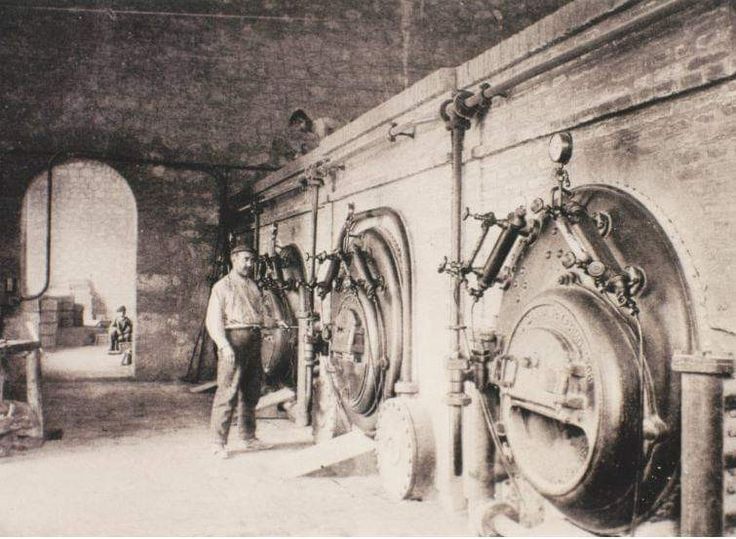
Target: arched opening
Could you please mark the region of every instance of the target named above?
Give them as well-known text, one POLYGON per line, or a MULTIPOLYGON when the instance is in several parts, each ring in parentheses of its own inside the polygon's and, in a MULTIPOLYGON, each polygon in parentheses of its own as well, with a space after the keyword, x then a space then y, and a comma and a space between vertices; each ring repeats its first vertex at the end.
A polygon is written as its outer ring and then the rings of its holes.
POLYGON ((136 283, 137 215, 135 198, 125 179, 116 171, 103 163, 80 160, 54 166, 51 185, 50 228, 48 224, 48 174, 46 170, 32 181, 24 197, 22 212, 23 253, 22 264, 24 295, 33 295, 41 292, 46 281, 47 230, 50 230, 50 267, 48 289, 40 300, 31 302, 31 323, 36 326, 42 345, 47 352, 44 370, 48 376, 70 379, 132 376, 134 372, 134 346, 136 331, 136 283), (121 314, 118 310, 123 305, 133 328, 131 342, 119 343, 113 353, 108 355, 110 326, 121 314))

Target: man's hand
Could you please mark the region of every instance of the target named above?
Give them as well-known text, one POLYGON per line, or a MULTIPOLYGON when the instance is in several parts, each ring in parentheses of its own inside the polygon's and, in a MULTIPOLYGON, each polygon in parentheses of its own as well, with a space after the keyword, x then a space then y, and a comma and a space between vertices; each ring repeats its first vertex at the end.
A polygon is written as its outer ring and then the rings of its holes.
POLYGON ((220 360, 228 364, 233 364, 235 360, 234 350, 229 346, 226 347, 220 348, 218 350, 218 356, 220 360))
POLYGON ((283 320, 278 320, 277 323, 278 327, 279 327, 283 329, 289 329, 289 324, 283 320))

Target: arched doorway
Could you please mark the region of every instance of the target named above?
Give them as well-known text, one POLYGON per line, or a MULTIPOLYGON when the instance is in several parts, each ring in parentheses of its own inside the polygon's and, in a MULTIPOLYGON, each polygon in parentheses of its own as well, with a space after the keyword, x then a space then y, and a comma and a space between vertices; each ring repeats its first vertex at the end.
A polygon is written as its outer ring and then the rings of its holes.
MULTIPOLYGON (((46 374, 68 379, 133 376, 134 364, 122 365, 122 354, 107 355, 109 323, 119 315, 117 308, 124 306, 128 317, 132 320, 135 338, 136 318, 136 284, 137 212, 135 198, 126 180, 110 166, 95 161, 77 160, 53 167, 51 198, 51 217, 50 268, 48 289, 41 300, 34 303, 32 321, 37 324, 39 337, 47 353, 46 374)), ((40 293, 46 280, 48 209, 48 173, 45 171, 32 181, 24 197, 22 212, 24 295, 40 293)))

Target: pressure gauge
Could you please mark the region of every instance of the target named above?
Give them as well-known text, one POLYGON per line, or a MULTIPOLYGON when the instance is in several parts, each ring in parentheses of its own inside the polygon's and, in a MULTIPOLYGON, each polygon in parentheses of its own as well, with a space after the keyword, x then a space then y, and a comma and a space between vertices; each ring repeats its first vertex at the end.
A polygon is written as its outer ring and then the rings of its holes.
POLYGON ((572 151, 573 147, 571 134, 568 132, 562 132, 553 135, 550 139, 549 146, 549 155, 552 161, 564 165, 568 163, 572 156, 572 151))

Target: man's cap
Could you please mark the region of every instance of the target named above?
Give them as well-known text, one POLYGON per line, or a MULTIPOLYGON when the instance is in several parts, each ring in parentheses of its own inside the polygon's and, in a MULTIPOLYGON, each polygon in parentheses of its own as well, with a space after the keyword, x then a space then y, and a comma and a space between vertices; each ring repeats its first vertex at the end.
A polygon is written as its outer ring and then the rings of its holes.
POLYGON ((116 312, 124 312, 126 311, 126 307, 125 306, 121 306, 117 308, 116 312))
POLYGON ((233 243, 230 251, 231 255, 240 252, 249 252, 252 254, 256 254, 254 248, 249 244, 242 240, 238 240, 233 243))

